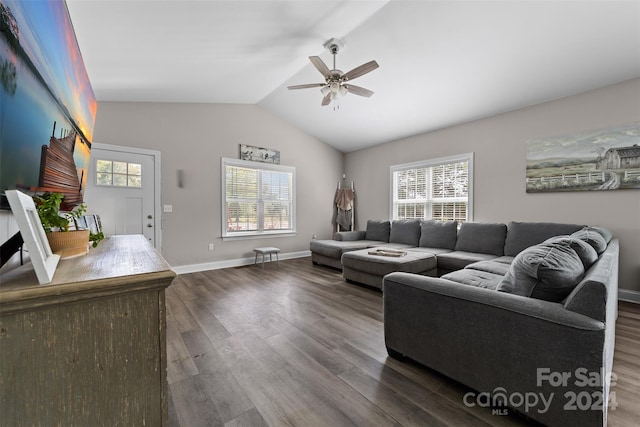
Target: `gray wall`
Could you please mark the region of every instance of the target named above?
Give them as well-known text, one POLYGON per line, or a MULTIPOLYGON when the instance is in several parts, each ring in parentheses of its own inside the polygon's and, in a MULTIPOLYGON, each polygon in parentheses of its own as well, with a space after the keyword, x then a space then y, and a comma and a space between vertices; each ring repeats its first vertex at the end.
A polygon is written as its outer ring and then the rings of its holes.
POLYGON ((238 105, 99 102, 93 142, 156 150, 162 152, 162 204, 173 204, 173 212, 163 214, 162 229, 162 254, 173 267, 253 257, 252 248, 262 246, 277 246, 285 253, 309 250, 309 242, 315 233, 320 238, 330 238, 332 234, 331 220, 333 212, 332 202, 336 185, 343 172, 343 154, 323 143, 307 135, 255 105, 238 105), (281 164, 296 167, 297 203, 297 236, 287 237, 226 241, 221 241, 221 206, 220 169, 221 157, 239 158, 239 144, 247 144, 276 149, 281 152, 281 164), (184 170, 184 188, 177 187, 177 172, 180 168, 184 170), (214 242, 215 251, 208 251, 209 242, 214 242))
POLYGON ((534 221, 553 221, 600 225, 611 229, 620 241, 620 288, 640 291, 640 190, 527 194, 525 188, 526 141, 530 139, 586 131, 640 120, 640 78, 581 94, 468 123, 399 140, 351 153, 345 155, 345 171, 355 181, 358 194, 357 219, 360 224, 366 224, 366 219, 389 218, 389 166, 397 164, 470 152, 475 152, 474 165, 474 220, 483 222, 534 221))

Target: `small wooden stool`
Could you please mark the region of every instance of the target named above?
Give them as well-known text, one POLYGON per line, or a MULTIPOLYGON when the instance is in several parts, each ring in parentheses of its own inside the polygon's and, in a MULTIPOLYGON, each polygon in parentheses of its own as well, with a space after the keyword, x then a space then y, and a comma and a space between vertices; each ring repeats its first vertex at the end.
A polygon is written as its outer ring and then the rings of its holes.
POLYGON ((270 258, 270 262, 272 262, 272 254, 276 253, 276 260, 278 264, 279 262, 278 254, 280 251, 280 249, 275 247, 260 247, 262 248, 257 248, 253 249, 255 253, 255 256, 254 265, 258 263, 257 262, 258 254, 262 254, 262 269, 264 269, 265 254, 269 254, 270 258))

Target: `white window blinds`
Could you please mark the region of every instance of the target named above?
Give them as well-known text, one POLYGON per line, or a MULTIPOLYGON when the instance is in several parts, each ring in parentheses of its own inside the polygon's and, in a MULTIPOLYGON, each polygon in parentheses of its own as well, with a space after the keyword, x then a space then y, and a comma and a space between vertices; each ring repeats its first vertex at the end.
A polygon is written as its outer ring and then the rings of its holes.
POLYGON ((294 195, 295 173, 295 168, 291 167, 230 159, 222 159, 223 179, 223 237, 289 233, 295 232, 295 199, 294 195))
POLYGON ((462 222, 471 220, 471 192, 472 164, 473 154, 464 155, 394 166, 391 167, 392 209, 391 215, 392 219, 431 219, 444 221, 455 220, 462 222))

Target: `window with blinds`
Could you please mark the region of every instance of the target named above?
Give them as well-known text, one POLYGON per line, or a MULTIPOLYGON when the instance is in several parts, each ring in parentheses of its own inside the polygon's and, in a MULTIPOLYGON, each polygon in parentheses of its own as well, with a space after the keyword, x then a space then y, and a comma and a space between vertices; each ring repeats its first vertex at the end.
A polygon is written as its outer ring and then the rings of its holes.
POLYGON ((223 226, 223 237, 244 236, 250 236, 266 234, 283 234, 295 232, 295 168, 286 166, 222 158, 223 226))
POLYGON ((472 220, 472 188, 473 152, 463 155, 392 166, 391 171, 391 177, 392 199, 390 204, 392 209, 391 219, 431 219, 443 221, 455 220, 463 222, 472 220))

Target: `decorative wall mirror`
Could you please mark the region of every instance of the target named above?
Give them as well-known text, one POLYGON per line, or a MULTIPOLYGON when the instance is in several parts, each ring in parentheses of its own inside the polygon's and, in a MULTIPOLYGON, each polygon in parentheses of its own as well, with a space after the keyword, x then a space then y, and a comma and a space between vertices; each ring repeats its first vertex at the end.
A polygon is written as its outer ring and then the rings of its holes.
POLYGON ((26 247, 29 253, 38 280, 41 285, 47 284, 52 281, 60 256, 52 253, 51 249, 35 206, 33 199, 25 194, 17 190, 7 190, 5 193, 19 228, 26 247))

